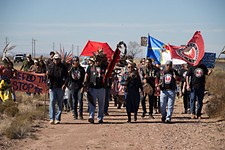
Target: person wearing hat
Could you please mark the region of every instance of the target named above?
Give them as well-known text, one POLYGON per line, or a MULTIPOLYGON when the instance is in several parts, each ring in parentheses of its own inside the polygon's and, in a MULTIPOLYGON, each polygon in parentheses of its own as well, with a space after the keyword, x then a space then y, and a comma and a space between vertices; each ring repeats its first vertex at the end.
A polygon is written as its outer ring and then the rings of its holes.
POLYGON ((49 81, 49 95, 50 101, 49 108, 50 124, 59 124, 61 120, 62 108, 63 99, 65 87, 65 81, 67 78, 68 74, 66 66, 62 63, 61 62, 61 57, 59 54, 55 54, 53 58, 53 63, 49 65, 48 69, 46 73, 47 76, 49 81), (58 105, 58 109, 56 113, 56 106, 55 108, 56 103, 56 101, 58 105))
MULTIPOLYGON (((176 82, 175 76, 179 76, 178 72, 172 68, 172 62, 173 61, 169 60, 165 63, 165 69, 164 67, 163 73, 160 78, 160 90, 161 88, 160 97, 160 106, 162 118, 162 122, 171 123, 172 115, 174 107, 175 98, 176 82), (167 111, 166 112, 166 107, 168 107, 167 111)), ((159 86, 158 84, 157 86, 159 86)))
POLYGON ((37 59, 36 60, 35 58, 34 63, 28 70, 30 72, 41 73, 41 69, 39 65, 39 63, 37 59))
POLYGON ((88 118, 89 123, 94 123, 94 119, 96 106, 96 99, 98 99, 98 115, 97 120, 98 118, 98 123, 103 123, 104 114, 105 96, 105 84, 103 81, 106 69, 104 65, 103 66, 101 57, 96 57, 95 61, 92 60, 92 56, 89 60, 90 63, 87 69, 85 76, 85 85, 88 85, 88 92, 87 90, 88 97, 89 115, 89 120, 88 118))
POLYGON ((22 66, 21 66, 20 70, 26 71, 26 73, 29 69, 34 63, 34 61, 32 59, 31 54, 27 54, 26 57, 26 58, 23 62, 22 66))
POLYGON ((85 75, 85 71, 83 67, 80 65, 79 61, 79 57, 75 56, 71 61, 72 65, 68 72, 68 77, 65 83, 65 87, 66 86, 71 90, 72 96, 72 105, 74 117, 74 119, 78 119, 78 111, 77 113, 78 101, 79 103, 79 118, 82 119, 83 119, 83 94, 81 90, 82 89, 85 75))

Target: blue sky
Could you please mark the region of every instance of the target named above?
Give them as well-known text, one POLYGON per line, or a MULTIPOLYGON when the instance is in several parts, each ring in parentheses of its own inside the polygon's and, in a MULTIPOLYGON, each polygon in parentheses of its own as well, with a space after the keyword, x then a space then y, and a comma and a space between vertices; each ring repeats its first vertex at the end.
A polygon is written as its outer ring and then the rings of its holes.
MULTIPOLYGON (((15 53, 20 52, 31 53, 32 45, 32 38, 36 39, 36 50, 40 54, 48 54, 53 48, 53 41, 55 44, 55 50, 59 50, 60 44, 66 51, 70 51, 74 44, 74 55, 78 47, 80 53, 88 40, 107 42, 114 50, 117 43, 122 40, 126 42, 133 41, 140 43, 140 36, 147 36, 148 33, 157 39, 165 43, 169 43, 175 45, 179 45, 186 44, 190 39, 196 30, 201 30, 205 43, 205 51, 219 53, 225 45, 225 0, 219 0, 144 0, 59 0, 39 0, 35 1, 27 0, 0 0, 0 49, 4 48, 6 38, 13 44, 17 45, 13 52, 15 53)), ((147 50, 144 48, 143 56, 147 50)))

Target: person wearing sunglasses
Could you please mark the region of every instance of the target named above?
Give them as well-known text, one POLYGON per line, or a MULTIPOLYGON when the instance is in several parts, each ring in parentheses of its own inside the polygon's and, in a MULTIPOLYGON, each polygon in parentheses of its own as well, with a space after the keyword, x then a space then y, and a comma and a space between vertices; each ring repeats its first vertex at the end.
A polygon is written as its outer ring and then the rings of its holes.
POLYGON ((124 77, 125 76, 122 76, 121 83, 122 86, 123 84, 126 88, 125 93, 126 91, 126 95, 125 99, 126 103, 126 108, 128 120, 127 122, 130 123, 131 121, 131 113, 134 113, 134 121, 137 121, 137 115, 139 107, 140 99, 140 94, 139 90, 140 88, 143 93, 143 89, 140 77, 137 70, 134 69, 135 65, 131 62, 129 62, 127 66, 128 76, 124 77))

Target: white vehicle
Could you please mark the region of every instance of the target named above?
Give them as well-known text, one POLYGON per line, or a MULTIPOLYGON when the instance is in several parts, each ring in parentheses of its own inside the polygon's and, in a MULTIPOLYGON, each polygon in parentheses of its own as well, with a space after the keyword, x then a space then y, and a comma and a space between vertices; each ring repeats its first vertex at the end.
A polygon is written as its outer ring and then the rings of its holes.
POLYGON ((13 57, 14 63, 18 62, 16 63, 23 62, 26 58, 26 54, 17 54, 13 57))

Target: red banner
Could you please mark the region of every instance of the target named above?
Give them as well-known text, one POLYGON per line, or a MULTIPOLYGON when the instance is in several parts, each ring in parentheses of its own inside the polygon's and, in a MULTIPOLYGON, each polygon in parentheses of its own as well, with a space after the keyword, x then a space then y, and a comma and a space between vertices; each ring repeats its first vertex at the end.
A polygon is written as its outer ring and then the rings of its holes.
POLYGON ((47 93, 47 78, 45 74, 39 74, 30 72, 26 72, 17 70, 15 77, 12 79, 11 80, 11 84, 14 91, 28 92, 37 93, 47 93))
POLYGON ((112 72, 117 62, 117 61, 120 57, 120 50, 117 48, 114 53, 113 56, 112 60, 108 66, 107 71, 105 75, 105 79, 108 78, 110 78, 112 72))
POLYGON ((192 38, 191 39, 187 44, 186 46, 175 46, 168 44, 168 48, 169 48, 171 54, 171 58, 174 58, 183 60, 190 64, 190 65, 195 66, 201 61, 204 55, 204 41, 200 32, 201 31, 196 31, 192 38))

